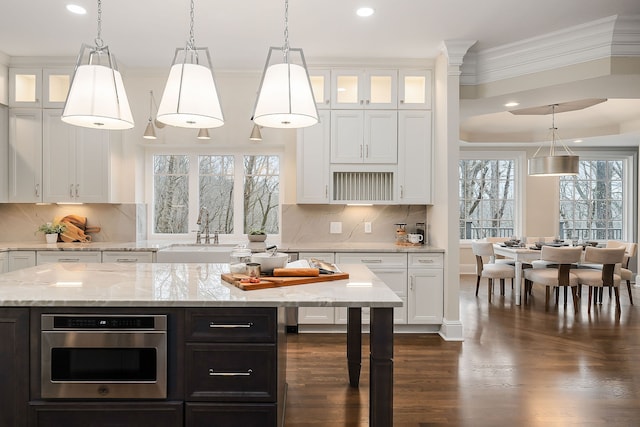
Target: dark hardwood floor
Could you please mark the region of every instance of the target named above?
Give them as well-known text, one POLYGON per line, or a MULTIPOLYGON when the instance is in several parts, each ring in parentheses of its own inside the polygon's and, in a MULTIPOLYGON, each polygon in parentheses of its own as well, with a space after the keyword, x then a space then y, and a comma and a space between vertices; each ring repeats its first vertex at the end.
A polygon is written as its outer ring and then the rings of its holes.
MULTIPOLYGON (((465 342, 446 342, 436 335, 396 334, 394 354, 394 426, 608 426, 640 426, 640 290, 633 288, 634 306, 630 305, 626 286, 621 287, 621 315, 615 316, 615 302, 605 296, 603 304, 591 308, 591 314, 587 314, 586 287, 581 304, 581 311, 575 316, 571 303, 565 308, 562 301, 545 312, 544 287, 536 287, 528 306, 516 306, 510 289, 502 298, 496 285, 492 303, 488 305, 486 281, 481 284, 479 296, 475 298, 475 276, 461 276, 461 317, 464 327, 465 342)), ((364 338, 362 379, 360 389, 349 388, 346 366, 345 336, 340 334, 301 334, 288 336, 288 356, 287 379, 289 385, 285 426, 368 426, 368 338, 364 338)))

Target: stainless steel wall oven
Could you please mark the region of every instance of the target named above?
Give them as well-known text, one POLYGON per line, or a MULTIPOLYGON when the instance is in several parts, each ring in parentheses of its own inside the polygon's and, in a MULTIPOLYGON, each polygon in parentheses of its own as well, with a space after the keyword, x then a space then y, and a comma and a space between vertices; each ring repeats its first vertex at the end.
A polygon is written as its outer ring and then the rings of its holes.
POLYGON ((41 314, 41 397, 45 399, 69 398, 86 399, 159 399, 167 397, 167 315, 115 315, 67 314, 41 314))

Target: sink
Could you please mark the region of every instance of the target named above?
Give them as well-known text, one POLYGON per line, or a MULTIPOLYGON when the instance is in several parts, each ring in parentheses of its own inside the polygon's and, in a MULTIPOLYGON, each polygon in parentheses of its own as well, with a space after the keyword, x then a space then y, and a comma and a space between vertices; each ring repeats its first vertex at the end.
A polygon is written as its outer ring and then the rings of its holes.
POLYGON ((236 244, 174 244, 166 248, 159 250, 156 255, 156 262, 163 263, 225 263, 229 262, 231 253, 236 244))

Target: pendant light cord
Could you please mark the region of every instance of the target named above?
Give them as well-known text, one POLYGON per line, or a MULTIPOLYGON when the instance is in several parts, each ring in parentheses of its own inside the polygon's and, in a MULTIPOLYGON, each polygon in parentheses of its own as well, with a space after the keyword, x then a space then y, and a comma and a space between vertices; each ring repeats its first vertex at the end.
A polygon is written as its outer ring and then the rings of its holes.
MULTIPOLYGON (((555 110, 558 104, 552 104, 550 106, 552 110, 552 127, 550 128, 551 134, 551 140, 549 152, 549 156, 555 156, 555 151, 556 139, 559 140, 565 152, 570 155, 575 155, 575 153, 558 137, 557 133, 557 129, 555 125, 555 110)), ((535 158, 543 147, 541 144, 536 151, 533 156, 535 158)))
POLYGON ((104 43, 101 37, 102 23, 101 15, 102 13, 102 1, 98 0, 97 5, 98 18, 97 19, 97 36, 94 41, 95 41, 95 43, 98 48, 102 48, 104 44, 104 43))
POLYGON ((285 63, 289 63, 289 52, 290 48, 289 43, 288 18, 288 0, 285 0, 285 4, 284 25, 284 40, 283 51, 284 61, 285 63))

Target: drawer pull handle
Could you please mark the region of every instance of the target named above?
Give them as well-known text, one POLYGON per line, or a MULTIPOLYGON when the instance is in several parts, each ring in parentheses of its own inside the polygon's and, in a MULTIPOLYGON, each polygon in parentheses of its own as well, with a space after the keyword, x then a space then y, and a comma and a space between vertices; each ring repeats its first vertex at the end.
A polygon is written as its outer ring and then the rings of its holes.
POLYGON ((57 260, 59 261, 58 262, 78 262, 81 260, 77 258, 61 258, 57 260))
POLYGON ((371 260, 366 259, 362 259, 361 262, 366 264, 377 263, 382 263, 382 260, 380 259, 369 259, 371 260))
POLYGON ((418 262, 421 263, 432 263, 435 261, 431 259, 419 259, 418 262))
POLYGON ((248 369, 247 372, 215 372, 214 369, 210 368, 209 371, 209 376, 223 376, 227 377, 238 376, 251 376, 252 372, 253 372, 252 369, 248 369))
POLYGON ((212 328, 249 328, 253 326, 253 322, 249 322, 245 324, 217 324, 213 322, 210 322, 209 327, 212 328))
POLYGON ((134 263, 138 260, 134 258, 118 258, 117 257, 116 262, 123 263, 134 263))

